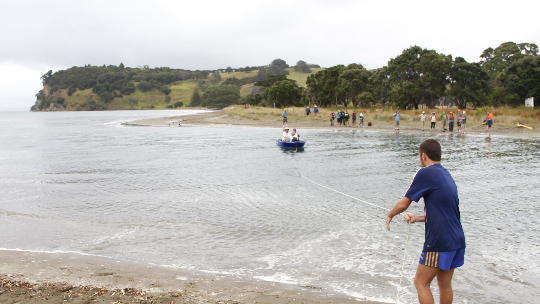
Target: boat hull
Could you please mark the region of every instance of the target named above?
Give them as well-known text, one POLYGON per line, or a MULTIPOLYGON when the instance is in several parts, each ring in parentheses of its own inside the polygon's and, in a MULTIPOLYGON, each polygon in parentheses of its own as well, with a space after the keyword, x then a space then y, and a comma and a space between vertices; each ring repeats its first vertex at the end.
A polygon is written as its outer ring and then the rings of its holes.
POLYGON ((303 148, 305 144, 305 141, 287 142, 281 140, 281 139, 277 139, 279 140, 276 140, 276 145, 285 148, 303 148))

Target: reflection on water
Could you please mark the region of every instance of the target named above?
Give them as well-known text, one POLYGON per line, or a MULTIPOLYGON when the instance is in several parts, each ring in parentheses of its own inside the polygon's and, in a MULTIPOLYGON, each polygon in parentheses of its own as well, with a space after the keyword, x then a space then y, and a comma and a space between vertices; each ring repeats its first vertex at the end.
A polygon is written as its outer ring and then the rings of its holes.
MULTIPOLYGON (((539 241, 535 227, 539 227, 539 140, 495 136, 490 137, 444 133, 412 134, 393 132, 381 133, 362 130, 302 130, 302 136, 307 142, 303 151, 283 150, 274 143, 281 134, 280 128, 207 127, 159 128, 122 127, 121 123, 132 118, 133 111, 100 113, 23 113, 7 118, 0 113, 0 194, 2 198, 0 236, 6 248, 74 251, 233 275, 243 278, 258 278, 318 287, 329 293, 342 292, 354 296, 378 299, 393 299, 398 284, 407 231, 405 223, 396 219, 392 233, 384 229, 385 212, 301 179, 300 173, 319 183, 388 209, 402 196, 419 166, 418 145, 427 138, 437 138, 443 147, 443 164, 453 175, 459 190, 463 225, 467 236, 466 264, 455 273, 456 303, 503 303, 514 302, 533 303, 540 294, 539 241)), ((423 226, 415 223, 411 230, 401 301, 407 303, 416 302, 413 278, 424 235, 423 226)), ((422 213, 422 203, 414 203, 411 211, 422 213)))

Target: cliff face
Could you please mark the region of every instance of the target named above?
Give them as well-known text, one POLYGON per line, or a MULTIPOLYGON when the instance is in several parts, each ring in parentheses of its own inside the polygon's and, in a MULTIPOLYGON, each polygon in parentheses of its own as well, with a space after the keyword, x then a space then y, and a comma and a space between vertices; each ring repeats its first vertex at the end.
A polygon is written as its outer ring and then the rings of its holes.
POLYGON ((55 102, 58 96, 49 93, 51 89, 50 86, 45 84, 42 90, 38 94, 35 104, 31 107, 30 111, 36 112, 39 111, 63 111, 64 109, 61 105, 55 102))

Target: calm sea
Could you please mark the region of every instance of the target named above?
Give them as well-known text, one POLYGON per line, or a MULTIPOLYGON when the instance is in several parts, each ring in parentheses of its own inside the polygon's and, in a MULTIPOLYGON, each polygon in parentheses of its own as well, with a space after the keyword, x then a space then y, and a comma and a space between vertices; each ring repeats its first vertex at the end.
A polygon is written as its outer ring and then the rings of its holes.
MULTIPOLYGON (((306 142, 305 151, 284 151, 274 145, 281 129, 215 126, 157 127, 130 127, 121 124, 136 119, 186 114, 190 111, 119 111, 115 112, 0 113, 0 247, 10 249, 77 252, 224 275, 235 279, 275 281, 316 288, 327 294, 345 294, 364 299, 391 301, 395 299, 407 236, 407 224, 396 216, 390 233, 384 228, 385 211, 311 183, 303 175, 320 184, 389 209, 405 192, 419 165, 417 150, 419 143, 428 138, 436 138, 443 146, 443 165, 450 171, 458 185, 462 220, 467 239, 466 264, 457 270, 454 279, 455 303, 536 303, 540 295, 540 186, 540 140, 514 137, 433 133, 418 134, 354 130, 298 130, 306 142)), ((407 249, 400 303, 417 303, 413 280, 424 237, 423 224, 412 224, 407 249)), ((412 212, 422 213, 422 203, 413 203, 412 212)))

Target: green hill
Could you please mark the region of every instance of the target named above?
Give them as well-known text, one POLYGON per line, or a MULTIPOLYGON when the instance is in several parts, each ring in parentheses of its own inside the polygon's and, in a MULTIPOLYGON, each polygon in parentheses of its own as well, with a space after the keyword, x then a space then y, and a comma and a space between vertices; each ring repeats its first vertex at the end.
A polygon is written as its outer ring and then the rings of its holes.
MULTIPOLYGON (((227 81, 234 81, 246 83, 240 86, 240 96, 250 95, 254 88, 255 79, 258 75, 259 70, 213 73, 206 71, 179 71, 166 68, 146 69, 138 69, 111 67, 75 67, 67 70, 45 74, 42 78, 44 82, 44 88, 37 94, 38 99, 32 109, 34 111, 52 111, 105 110, 144 109, 162 109, 174 107, 181 103, 185 106, 190 106, 191 95, 198 86, 204 87, 212 84, 212 75, 219 75, 219 81, 213 84, 223 84, 227 81), (175 77, 179 77, 180 73, 191 73, 189 79, 167 82, 175 77)), ((307 77, 312 74, 297 72, 292 68, 288 68, 288 78, 296 81, 299 86, 305 87, 307 77)), ((312 68, 313 73, 319 72, 322 68, 312 68)))

